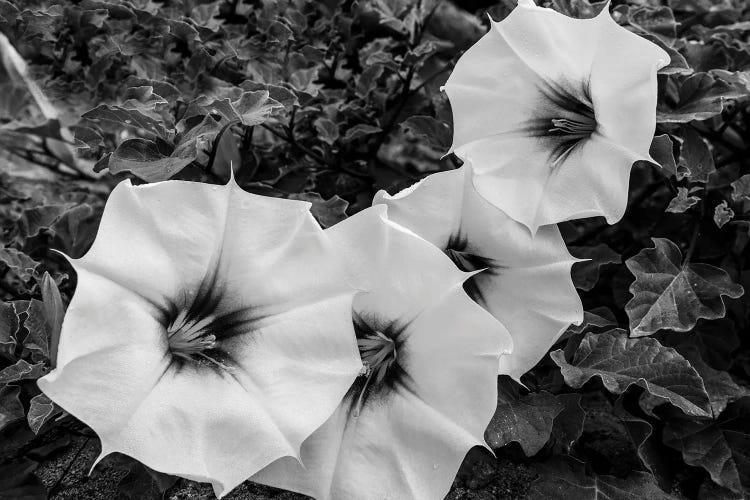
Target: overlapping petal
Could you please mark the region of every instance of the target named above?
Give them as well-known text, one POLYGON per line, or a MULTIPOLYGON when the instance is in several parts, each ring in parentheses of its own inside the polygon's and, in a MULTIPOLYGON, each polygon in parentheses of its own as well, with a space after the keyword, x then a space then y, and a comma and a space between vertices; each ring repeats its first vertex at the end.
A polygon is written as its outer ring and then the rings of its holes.
POLYGON ((232 181, 224 186, 172 181, 136 187, 125 181, 115 188, 107 204, 95 243, 83 258, 72 261, 78 275, 78 286, 64 321, 56 370, 38 381, 41 389, 54 401, 90 426, 102 440, 102 456, 115 451, 132 456, 155 470, 212 483, 219 497, 269 463, 283 456, 298 456, 301 443, 330 416, 362 368, 351 320, 353 288, 349 285, 335 249, 309 212, 309 203, 263 197, 244 192, 232 181))
POLYGON ((491 30, 461 57, 444 87, 453 107, 454 125, 453 151, 462 158, 471 160, 474 168, 474 183, 479 193, 493 204, 534 231, 540 226, 576 218, 603 215, 611 224, 620 219, 625 209, 630 168, 635 160, 649 158, 648 151, 655 127, 655 113, 657 94, 656 71, 670 60, 661 48, 617 25, 606 8, 594 19, 573 19, 549 9, 537 7, 531 0, 523 0, 505 20, 492 23, 491 30))
POLYGON ((534 236, 524 227, 480 196, 472 183, 470 165, 458 169, 431 175, 415 185, 393 196, 381 191, 376 194, 373 203, 387 204, 389 219, 408 228, 432 243, 453 258, 458 267, 468 272, 481 271, 467 280, 464 287, 474 300, 490 312, 508 328, 514 344, 513 354, 501 357, 500 373, 518 378, 536 364, 571 323, 579 323, 583 316, 582 305, 571 279, 570 268, 576 260, 570 255, 556 225, 542 226, 534 236))
POLYGON ((460 286, 469 275, 457 269, 439 249, 387 219, 383 205, 365 210, 326 231, 343 252, 350 267, 352 280, 364 291, 354 298, 355 325, 363 358, 371 360, 370 371, 355 382, 332 417, 303 444, 300 464, 292 459, 280 459, 251 479, 259 482, 304 493, 319 499, 441 499, 448 491, 460 463, 471 446, 484 445, 483 434, 496 406, 496 380, 498 357, 512 348, 510 338, 502 325, 467 296, 460 286), (391 363, 378 367, 379 356, 368 356, 378 343, 389 348, 383 356, 393 356, 391 363))

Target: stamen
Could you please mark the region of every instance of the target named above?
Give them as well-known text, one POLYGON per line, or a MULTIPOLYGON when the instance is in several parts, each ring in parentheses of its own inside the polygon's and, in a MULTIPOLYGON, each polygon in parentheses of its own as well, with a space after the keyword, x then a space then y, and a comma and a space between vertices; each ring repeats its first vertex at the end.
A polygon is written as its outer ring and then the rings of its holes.
POLYGON ((231 368, 210 356, 206 355, 204 351, 215 349, 216 345, 216 336, 207 330, 215 318, 211 315, 200 319, 194 318, 189 320, 185 311, 181 311, 167 329, 169 351, 175 356, 185 360, 202 360, 214 364, 223 369, 227 370, 231 368))
POLYGON ((359 416, 364 398, 366 392, 371 383, 376 385, 382 383, 389 369, 397 360, 396 343, 378 330, 373 333, 367 335, 363 338, 358 339, 358 345, 364 368, 360 375, 367 377, 358 397, 354 412, 354 417, 359 416))
POLYGON ((582 115, 580 115, 581 120, 573 120, 566 118, 555 118, 551 120, 553 127, 547 131, 551 132, 561 134, 571 138, 588 138, 594 132, 596 125, 596 121, 582 115))

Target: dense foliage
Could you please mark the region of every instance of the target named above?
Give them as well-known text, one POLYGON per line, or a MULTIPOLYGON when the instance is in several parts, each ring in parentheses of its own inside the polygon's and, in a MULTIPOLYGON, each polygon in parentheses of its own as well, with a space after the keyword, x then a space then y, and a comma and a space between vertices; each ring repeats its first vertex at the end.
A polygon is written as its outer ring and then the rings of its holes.
MULTIPOLYGON (((56 342, 65 308, 75 288, 75 274, 62 254, 80 258, 91 245, 108 191, 125 176, 142 183, 176 178, 225 184, 231 162, 239 185, 253 193, 312 201, 315 218, 326 228, 370 205, 377 189, 395 192, 436 171, 452 169, 461 163, 454 155, 443 156, 451 144, 451 110, 441 88, 459 55, 487 31, 486 11, 496 20, 510 13, 513 3, 379 0, 367 1, 134 0, 130 1, 54 0, 12 2, 0 0, 0 30, 26 61, 39 93, 4 51, 0 83, 0 231, 0 498, 46 498, 48 492, 33 471, 89 431, 40 393, 34 381, 54 367, 56 342)), ((588 260, 573 266, 574 279, 586 309, 584 324, 570 329, 539 365, 522 377, 523 386, 501 376, 497 412, 487 431, 487 441, 501 457, 528 464, 540 477, 527 488, 532 497, 633 498, 744 498, 750 494, 750 306, 750 31, 750 7, 742 0, 614 0, 609 7, 618 23, 666 49, 672 62, 660 71, 656 135, 650 153, 657 163, 639 162, 632 171, 628 209, 622 221, 611 226, 599 217, 560 224, 572 254, 588 260), (595 443, 618 433, 633 440, 624 457, 611 454, 595 443), (609 430, 597 429, 602 413, 613 416, 609 430)), ((175 481, 122 459, 120 465, 131 471, 119 485, 129 497, 160 497, 175 481)), ((590 17, 605 6, 581 0, 554 0, 548 5, 572 17, 590 17)))

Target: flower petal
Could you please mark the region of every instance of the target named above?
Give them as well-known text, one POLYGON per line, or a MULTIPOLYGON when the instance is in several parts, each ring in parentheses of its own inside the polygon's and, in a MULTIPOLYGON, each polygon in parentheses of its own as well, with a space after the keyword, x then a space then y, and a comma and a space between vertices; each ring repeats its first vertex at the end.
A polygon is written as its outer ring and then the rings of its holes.
POLYGON ((474 181, 478 191, 490 202, 534 231, 540 226, 580 217, 603 215, 611 223, 620 219, 624 211, 629 176, 621 174, 636 160, 649 158, 648 151, 655 126, 656 71, 670 60, 661 48, 617 25, 606 8, 594 19, 573 19, 552 10, 535 6, 532 2, 519 2, 519 6, 503 21, 492 24, 490 31, 459 60, 445 87, 454 111, 454 138, 452 150, 463 159, 471 161, 477 175, 474 181), (588 141, 599 141, 594 150, 607 143, 611 161, 597 165, 598 172, 592 177, 590 167, 598 158, 588 158, 588 141), (601 182, 601 178, 612 170, 615 181, 601 182))
POLYGON ((475 173, 473 182, 477 191, 489 202, 507 212, 509 216, 535 231, 540 227, 561 221, 602 215, 611 223, 615 223, 623 216, 627 202, 630 171, 633 163, 642 157, 595 132, 591 137, 572 148, 566 156, 552 168, 548 167, 549 152, 539 146, 537 138, 491 139, 474 143, 462 149, 457 153, 471 164, 475 173))
POLYGON ((362 386, 355 383, 333 416, 302 445, 301 464, 282 458, 254 476, 251 480, 308 494, 320 499, 442 498, 449 489, 459 465, 470 448, 484 443, 483 433, 496 405, 496 373, 498 356, 512 345, 503 326, 470 300, 460 287, 461 275, 446 256, 423 240, 384 219, 384 207, 372 207, 329 229, 339 248, 344 248, 355 281, 367 290, 355 298, 355 311, 359 316, 402 325, 398 335, 397 357, 405 373, 405 380, 364 403, 357 415, 357 404, 362 386))
POLYGON ((440 249, 447 250, 455 240, 462 240, 462 251, 477 257, 488 269, 473 276, 469 282, 474 290, 473 297, 507 327, 513 339, 513 353, 501 358, 500 373, 510 375, 517 379, 537 363, 563 331, 572 323, 579 323, 583 316, 582 305, 571 279, 570 268, 576 260, 569 254, 557 227, 553 225, 540 227, 535 236, 531 235, 526 228, 486 201, 473 187, 468 165, 460 169, 431 175, 406 193, 400 193, 392 197, 382 191, 375 195, 374 202, 388 205, 389 217, 396 222, 427 238, 440 249), (449 216, 444 212, 450 212, 459 219, 459 224, 446 226, 443 221, 449 216), (437 235, 435 227, 451 227, 452 235, 443 230, 437 235))
POLYGON ((97 239, 88 255, 73 262, 80 282, 63 325, 58 368, 38 384, 56 402, 91 426, 102 438, 103 453, 124 452, 158 471, 211 482, 219 497, 269 463, 283 456, 298 456, 301 443, 332 414, 362 368, 351 318, 353 290, 346 280, 338 254, 309 211, 309 203, 263 197, 243 192, 233 181, 223 186, 171 181, 139 187, 120 184, 108 202, 97 239), (180 341, 189 343, 196 332, 211 339, 207 348, 177 355, 170 336, 187 324, 180 341))
POLYGON ((169 362, 166 352, 167 347, 162 326, 149 311, 149 302, 108 279, 78 268, 78 288, 68 308, 58 352, 58 368, 36 382, 47 396, 88 425, 102 437, 117 433, 166 369, 169 362), (76 336, 71 338, 70 331, 76 331, 76 336))
POLYGON ((389 221, 386 214, 386 208, 382 206, 368 209, 353 217, 341 222, 326 230, 334 245, 345 255, 349 270, 350 280, 358 289, 370 291, 366 294, 358 294, 355 298, 355 309, 371 311, 388 319, 409 320, 451 288, 465 280, 468 276, 453 266, 440 249, 426 243, 407 229, 389 221))

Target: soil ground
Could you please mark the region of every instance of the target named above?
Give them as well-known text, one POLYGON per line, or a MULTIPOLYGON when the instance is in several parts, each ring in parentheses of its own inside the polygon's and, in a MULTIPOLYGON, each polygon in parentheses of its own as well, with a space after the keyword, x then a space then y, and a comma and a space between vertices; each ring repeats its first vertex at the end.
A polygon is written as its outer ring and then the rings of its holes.
MULTIPOLYGON (((65 452, 43 463, 36 473, 49 490, 63 477, 50 499, 63 500, 128 500, 125 496, 117 493, 117 485, 127 473, 124 469, 105 463, 99 464, 89 477, 88 473, 99 452, 98 445, 95 440, 76 436, 65 452)), ((481 459, 463 469, 445 500, 513 500, 525 498, 530 484, 537 476, 527 465, 500 457, 491 462, 481 459)), ((247 482, 236 489, 225 498, 229 500, 306 500, 304 496, 247 482)), ((165 498, 170 500, 215 499, 210 485, 181 480, 168 490, 165 498)))

